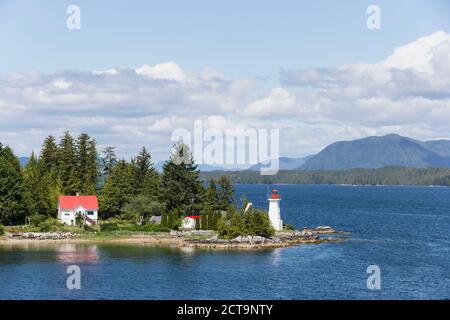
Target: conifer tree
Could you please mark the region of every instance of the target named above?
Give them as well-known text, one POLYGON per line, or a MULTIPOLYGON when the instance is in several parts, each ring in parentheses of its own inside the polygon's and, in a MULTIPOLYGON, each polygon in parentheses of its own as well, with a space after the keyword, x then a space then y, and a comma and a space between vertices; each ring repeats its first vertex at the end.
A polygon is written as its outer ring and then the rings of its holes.
POLYGON ((49 215, 53 211, 55 211, 50 200, 48 184, 44 177, 41 173, 39 168, 38 161, 35 156, 34 152, 33 152, 26 166, 23 171, 24 184, 26 192, 26 196, 28 212, 29 214, 34 215, 32 214, 49 215))
POLYGON ((25 190, 21 173, 19 160, 14 155, 11 148, 5 147, 0 142, 0 224, 6 224, 24 223, 26 213, 25 190))
POLYGON ((84 194, 95 194, 96 188, 98 177, 98 171, 96 143, 95 140, 90 138, 88 134, 82 133, 78 138, 76 144, 77 151, 76 160, 77 190, 84 194))
POLYGON ((41 151, 39 159, 39 164, 40 170, 42 174, 48 174, 52 173, 52 174, 56 175, 58 164, 58 147, 56 141, 54 137, 50 135, 44 141, 41 151))
POLYGON ((120 160, 114 168, 109 176, 107 176, 100 198, 100 206, 103 216, 107 217, 123 213, 123 209, 129 200, 129 199, 134 193, 134 166, 128 163, 124 160, 120 160))
POLYGON ((213 212, 219 209, 219 196, 215 180, 211 178, 205 193, 205 210, 208 212, 213 212))
POLYGON ((153 164, 151 160, 151 155, 144 146, 139 153, 135 160, 136 174, 136 181, 137 193, 142 194, 155 199, 159 196, 159 186, 160 182, 159 175, 156 171, 153 164))
POLYGON ((228 177, 224 176, 223 176, 219 179, 218 184, 220 188, 219 195, 219 206, 221 210, 227 210, 227 208, 235 203, 234 194, 234 188, 230 181, 228 177))
POLYGON ((66 131, 60 141, 58 148, 58 168, 59 178, 62 188, 62 192, 67 195, 73 195, 78 192, 77 165, 76 148, 75 143, 73 138, 68 131, 66 131))
POLYGON ((58 147, 55 138, 51 135, 44 140, 43 146, 42 146, 38 163, 38 170, 41 177, 41 182, 44 186, 42 187, 47 190, 46 196, 50 204, 50 213, 56 212, 57 201, 58 197, 62 192, 61 180, 59 179, 58 160, 58 147))
POLYGON ((204 188, 199 178, 199 172, 194 162, 192 154, 188 146, 182 142, 178 142, 173 148, 170 159, 166 161, 163 167, 162 182, 162 199, 165 203, 167 210, 177 209, 186 214, 192 214, 199 213, 203 207, 204 199, 204 188))
POLYGON ((117 158, 115 152, 115 147, 109 146, 105 148, 104 148, 102 152, 103 153, 102 162, 102 171, 103 175, 107 176, 110 175, 114 167, 117 163, 117 158))

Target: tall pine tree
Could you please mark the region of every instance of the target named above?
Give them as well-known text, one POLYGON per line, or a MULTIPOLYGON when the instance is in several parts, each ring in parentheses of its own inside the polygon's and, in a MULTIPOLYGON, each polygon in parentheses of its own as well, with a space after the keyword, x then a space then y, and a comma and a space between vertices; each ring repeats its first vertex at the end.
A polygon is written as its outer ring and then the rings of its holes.
POLYGON ((163 165, 162 184, 162 189, 161 196, 168 210, 176 209, 186 214, 199 214, 204 202, 204 188, 199 178, 199 172, 194 162, 192 153, 187 145, 182 142, 178 142, 174 146, 169 160, 163 165))
POLYGON ((88 134, 82 133, 78 138, 76 144, 77 152, 76 159, 77 163, 76 167, 77 179, 77 189, 80 193, 87 194, 95 194, 97 184, 98 176, 98 169, 96 144, 95 140, 90 138, 88 134))
POLYGON ((78 191, 79 182, 78 184, 77 165, 77 152, 74 139, 69 132, 65 132, 59 144, 58 149, 58 167, 59 179, 62 189, 62 193, 66 195, 75 195, 78 191))
POLYGON ((37 159, 36 158, 34 152, 33 152, 26 166, 23 171, 24 184, 25 186, 28 211, 29 214, 34 215, 32 214, 48 215, 55 210, 52 206, 49 194, 49 187, 44 175, 41 174, 37 159))
POLYGON ((128 163, 124 160, 120 160, 114 168, 109 176, 107 176, 100 198, 100 206, 101 212, 104 217, 108 217, 124 213, 123 209, 128 202, 131 196, 135 195, 134 170, 134 165, 128 163))
POLYGON ((219 194, 219 208, 222 210, 226 210, 232 205, 235 203, 234 192, 234 188, 228 177, 224 176, 223 176, 219 179, 218 184, 220 189, 219 194))
POLYGON ((107 176, 110 175, 114 167, 117 163, 117 157, 115 151, 115 147, 109 146, 105 148, 104 148, 102 152, 103 153, 102 162, 102 171, 103 175, 107 176))
POLYGON ((13 153, 12 149, 8 147, 4 147, 0 142, 0 224, 11 224, 24 223, 26 214, 25 188, 24 188, 22 176, 20 169, 20 164, 18 159, 13 153))

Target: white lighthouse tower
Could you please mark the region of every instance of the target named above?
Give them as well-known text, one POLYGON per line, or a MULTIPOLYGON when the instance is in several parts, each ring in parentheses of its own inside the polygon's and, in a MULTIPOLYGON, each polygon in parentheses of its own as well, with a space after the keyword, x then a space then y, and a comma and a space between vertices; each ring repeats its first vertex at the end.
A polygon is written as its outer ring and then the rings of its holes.
POLYGON ((281 199, 277 190, 273 189, 271 195, 268 200, 269 202, 269 213, 268 213, 270 221, 273 227, 276 231, 281 231, 283 228, 283 221, 281 220, 280 213, 280 203, 281 199))

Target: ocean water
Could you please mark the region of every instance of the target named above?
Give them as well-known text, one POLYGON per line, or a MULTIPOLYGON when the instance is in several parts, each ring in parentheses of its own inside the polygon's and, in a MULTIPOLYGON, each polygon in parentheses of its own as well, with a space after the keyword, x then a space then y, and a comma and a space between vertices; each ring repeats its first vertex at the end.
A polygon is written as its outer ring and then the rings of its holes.
MULTIPOLYGON (((328 225, 351 233, 351 239, 343 243, 298 246, 260 251, 223 251, 149 247, 140 245, 80 244, 35 245, 15 247, 0 247, 0 299, 450 299, 450 188, 414 187, 363 187, 307 185, 280 185, 282 219, 296 227, 328 225), (66 286, 68 265, 79 265, 81 272, 81 290, 68 290, 66 286), (379 266, 381 273, 381 289, 372 291, 367 288, 367 268, 371 265, 379 266)), ((244 194, 258 207, 267 208, 266 185, 236 185, 237 198, 244 194)))

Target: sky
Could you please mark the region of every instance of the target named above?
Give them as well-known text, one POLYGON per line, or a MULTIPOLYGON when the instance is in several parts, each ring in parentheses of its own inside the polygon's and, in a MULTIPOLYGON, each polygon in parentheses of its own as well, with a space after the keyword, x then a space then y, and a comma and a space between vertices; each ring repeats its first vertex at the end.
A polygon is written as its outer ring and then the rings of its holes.
POLYGON ((450 3, 446 1, 310 1, 174 1, 102 1, 0 0, 0 142, 10 145, 19 156, 28 156, 32 150, 38 152, 44 138, 50 133, 58 137, 67 129, 75 135, 85 131, 96 139, 100 147, 116 145, 118 155, 129 158, 146 144, 156 161, 165 159, 171 148, 171 132, 182 127, 192 131, 194 121, 201 119, 206 127, 222 130, 229 128, 280 129, 280 154, 286 156, 303 156, 318 152, 329 143, 394 132, 420 139, 450 138, 450 3), (381 11, 381 30, 371 30, 366 26, 368 5, 377 5, 381 11), (65 24, 69 16, 65 11, 69 5, 76 5, 81 9, 80 30, 69 30, 65 24))

